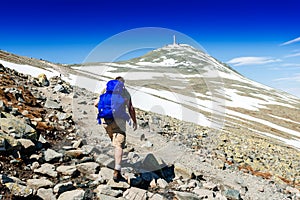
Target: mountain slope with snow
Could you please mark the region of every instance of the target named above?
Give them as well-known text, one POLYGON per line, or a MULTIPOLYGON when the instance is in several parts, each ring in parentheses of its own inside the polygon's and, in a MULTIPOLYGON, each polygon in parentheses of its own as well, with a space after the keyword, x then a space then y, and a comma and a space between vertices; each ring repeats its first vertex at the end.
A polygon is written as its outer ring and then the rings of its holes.
POLYGON ((42 61, 35 60, 31 66, 25 58, 16 56, 10 60, 1 53, 0 61, 3 65, 37 76, 37 73, 44 73, 48 76, 62 75, 64 79, 75 85, 86 88, 98 94, 105 86, 107 80, 120 76, 125 78, 127 87, 132 95, 134 106, 146 110, 174 117, 181 120, 193 122, 202 126, 211 128, 218 132, 240 132, 240 134, 254 134, 284 143, 300 149, 300 99, 289 94, 268 87, 248 79, 236 72, 226 65, 207 54, 188 45, 183 44, 166 46, 150 52, 143 56, 126 61, 111 63, 89 63, 66 67, 42 61), (44 68, 34 68, 40 64, 44 68))
MULTIPOLYGON (((196 123, 202 126, 207 126, 219 131, 232 132, 236 132, 238 127, 242 130, 244 135, 249 132, 275 139, 300 149, 300 113, 299 115, 300 99, 284 92, 279 91, 248 79, 233 70, 228 66, 218 61, 209 55, 188 45, 180 45, 176 44, 167 46, 155 50, 141 57, 126 61, 114 63, 91 63, 73 67, 74 70, 96 77, 101 77, 105 80, 108 78, 113 78, 120 75, 125 77, 127 86, 132 94, 134 104, 139 108, 172 116, 179 119, 196 123)), ((99 86, 94 91, 99 92, 99 86)))

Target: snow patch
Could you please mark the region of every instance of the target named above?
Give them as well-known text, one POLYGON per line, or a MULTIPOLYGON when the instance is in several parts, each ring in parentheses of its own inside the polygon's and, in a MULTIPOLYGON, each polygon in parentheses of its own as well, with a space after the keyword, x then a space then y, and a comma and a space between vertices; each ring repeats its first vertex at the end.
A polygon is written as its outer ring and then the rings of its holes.
POLYGON ((3 66, 7 67, 11 69, 13 69, 21 73, 28 74, 34 77, 38 77, 38 75, 43 74, 44 74, 48 77, 46 78, 50 78, 54 76, 59 76, 60 74, 59 72, 52 69, 53 68, 45 69, 44 69, 28 65, 18 64, 5 61, 1 60, 0 59, 0 63, 4 65, 3 66))

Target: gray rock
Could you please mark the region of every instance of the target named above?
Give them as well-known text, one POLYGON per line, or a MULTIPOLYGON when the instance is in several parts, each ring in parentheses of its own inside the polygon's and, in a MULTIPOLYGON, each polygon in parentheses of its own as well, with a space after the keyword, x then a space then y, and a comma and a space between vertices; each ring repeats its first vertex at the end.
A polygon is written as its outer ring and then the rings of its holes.
POLYGON ((165 189, 168 185, 167 181, 165 181, 165 180, 160 178, 160 179, 157 180, 157 183, 159 187, 165 189))
POLYGON ((19 138, 31 139, 32 140, 37 140, 37 134, 36 130, 27 124, 26 125, 25 121, 14 116, 7 114, 6 113, 6 118, 1 118, 0 123, 0 129, 8 133, 12 133, 12 129, 14 129, 15 136, 19 138))
POLYGON ((78 139, 80 140, 74 142, 72 146, 72 147, 76 149, 82 146, 82 139, 78 139))
POLYGON ((165 200, 165 199, 162 195, 158 194, 154 194, 149 192, 147 193, 149 197, 149 200, 165 200))
POLYGON ((49 99, 47 99, 44 106, 46 108, 60 110, 62 109, 62 106, 58 103, 53 100, 49 99))
POLYGON ((74 190, 75 188, 72 182, 70 181, 65 183, 60 183, 54 186, 53 191, 55 193, 61 194, 62 193, 70 190, 74 190))
POLYGON ((175 176, 178 177, 182 177, 183 179, 187 179, 191 178, 192 172, 190 169, 183 165, 177 162, 177 163, 174 164, 174 168, 175 176))
POLYGON ((47 149, 44 153, 45 161, 48 162, 54 161, 58 160, 63 157, 63 154, 57 152, 51 149, 47 149))
POLYGON ((64 153, 66 156, 73 158, 79 158, 85 155, 83 150, 79 149, 77 150, 69 150, 64 153))
POLYGON ((147 190, 144 190, 139 188, 131 187, 131 188, 126 190, 123 194, 123 196, 125 199, 132 200, 136 199, 143 200, 147 200, 149 198, 147 194, 147 190))
POLYGON ((62 86, 64 85, 57 84, 53 89, 54 91, 59 92, 65 93, 66 91, 66 89, 62 86))
POLYGON ((77 171, 77 169, 75 165, 73 166, 61 166, 57 167, 56 171, 64 175, 71 176, 73 177, 76 173, 77 171))
POLYGON ((44 178, 42 179, 28 179, 27 181, 27 185, 28 187, 36 190, 40 188, 46 188, 53 187, 54 183, 49 180, 44 178))
POLYGON ((123 193, 122 190, 111 190, 113 189, 109 186, 105 185, 99 185, 95 190, 96 193, 98 193, 114 197, 120 196, 123 193))
POLYGON ((42 160, 43 155, 41 154, 32 154, 30 157, 31 160, 35 160, 38 161, 42 160))
POLYGON ((112 179, 113 177, 113 170, 105 167, 102 167, 99 173, 99 174, 103 179, 107 181, 112 179))
POLYGON ((228 199, 231 200, 240 200, 241 198, 239 191, 230 189, 226 190, 225 190, 223 195, 228 199))
POLYGON ((85 152, 86 155, 91 154, 94 150, 94 146, 90 145, 84 145, 80 148, 85 152))
POLYGON ((75 149, 71 146, 63 146, 62 148, 67 151, 69 150, 73 150, 75 149))
POLYGON ((133 187, 125 191, 123 194, 124 199, 129 200, 137 200, 135 199, 144 200, 164 200, 165 198, 161 195, 152 193, 146 190, 141 189, 133 187))
POLYGON ((185 192, 179 192, 175 191, 174 194, 175 192, 175 197, 179 200, 199 200, 199 198, 196 194, 185 192))
POLYGON ((97 198, 100 200, 127 200, 125 198, 121 197, 118 198, 106 195, 99 193, 97 193, 97 198))
POLYGON ((83 163, 76 165, 77 170, 81 173, 84 174, 95 174, 99 172, 100 166, 98 163, 94 162, 85 162, 87 163, 83 163))
POLYGON ((42 164, 40 168, 34 170, 35 173, 37 173, 50 176, 53 177, 57 177, 57 173, 58 174, 55 170, 55 166, 51 164, 47 163, 43 164, 42 164))
POLYGON ((25 198, 29 196, 33 193, 33 190, 30 188, 17 183, 6 183, 5 186, 9 189, 11 194, 18 197, 25 197, 25 198))
POLYGON ((129 184, 125 182, 121 182, 121 181, 117 183, 115 181, 111 180, 109 180, 107 184, 109 186, 112 188, 121 189, 125 189, 130 188, 130 185, 129 184))
POLYGON ((22 113, 23 116, 25 116, 29 114, 30 113, 26 110, 23 110, 22 113))
POLYGON ((187 191, 189 188, 190 187, 186 184, 181 184, 183 185, 179 185, 177 189, 181 191, 187 191))
POLYGON ((43 188, 39 188, 41 189, 38 189, 37 194, 37 196, 44 200, 56 200, 56 198, 54 194, 53 195, 53 190, 51 188, 47 189, 43 188))
POLYGON ((44 145, 48 144, 48 141, 40 134, 38 141, 42 144, 44 145))
POLYGON ((31 166, 31 170, 34 170, 40 167, 40 166, 39 162, 36 162, 36 161, 32 163, 31 166))
POLYGON ((77 190, 68 191, 61 194, 58 198, 58 200, 83 200, 84 198, 84 194, 85 194, 84 190, 80 189, 75 189, 77 190))
POLYGON ((66 113, 58 112, 56 115, 56 118, 57 116, 58 120, 62 121, 60 120, 68 120, 72 118, 72 115, 70 113, 66 113))
POLYGON ((97 155, 95 158, 95 161, 98 163, 102 166, 108 167, 110 168, 114 168, 114 159, 110 157, 109 156, 104 154, 99 154, 101 155, 97 155))
POLYGON ((23 150, 22 153, 32 153, 35 149, 35 145, 31 140, 27 139, 19 139, 16 141, 20 142, 21 145, 23 150))

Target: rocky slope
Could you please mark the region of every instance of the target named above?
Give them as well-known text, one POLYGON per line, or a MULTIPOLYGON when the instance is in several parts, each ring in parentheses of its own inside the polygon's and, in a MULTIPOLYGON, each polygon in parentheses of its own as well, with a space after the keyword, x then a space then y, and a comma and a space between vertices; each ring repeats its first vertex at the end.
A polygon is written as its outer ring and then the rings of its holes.
POLYGON ((93 102, 98 96, 82 88, 73 87, 56 76, 47 81, 45 75, 37 78, 22 74, 10 69, 0 66, 0 109, 1 113, 0 124, 0 169, 1 173, 0 182, 1 199, 131 199, 283 199, 299 199, 299 152, 280 143, 271 143, 267 140, 254 134, 250 135, 220 133, 208 128, 182 121, 163 115, 138 110, 138 119, 139 129, 134 133, 129 126, 127 136, 128 143, 123 160, 123 175, 128 178, 128 182, 116 183, 112 181, 113 152, 109 139, 101 126, 96 124, 95 118, 96 114, 93 102))

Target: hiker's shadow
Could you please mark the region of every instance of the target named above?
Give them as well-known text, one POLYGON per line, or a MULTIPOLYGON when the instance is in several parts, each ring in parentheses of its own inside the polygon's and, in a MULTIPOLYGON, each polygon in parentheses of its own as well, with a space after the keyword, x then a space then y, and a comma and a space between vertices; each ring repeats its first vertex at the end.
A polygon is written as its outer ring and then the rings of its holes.
POLYGON ((150 187, 150 183, 153 181, 157 182, 158 179, 162 179, 166 181, 168 183, 172 182, 175 177, 174 166, 175 165, 168 165, 161 160, 159 162, 152 153, 145 155, 145 158, 134 163, 126 162, 126 160, 125 159, 123 164, 121 165, 128 169, 132 169, 133 171, 129 173, 130 175, 127 179, 128 183, 133 187, 137 187, 143 189, 147 189, 150 187))

